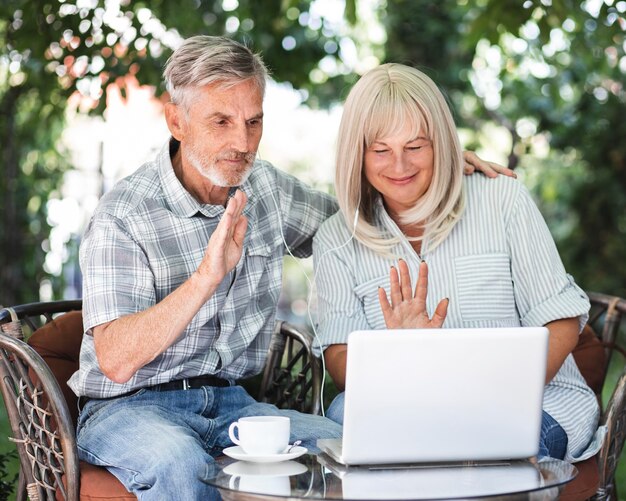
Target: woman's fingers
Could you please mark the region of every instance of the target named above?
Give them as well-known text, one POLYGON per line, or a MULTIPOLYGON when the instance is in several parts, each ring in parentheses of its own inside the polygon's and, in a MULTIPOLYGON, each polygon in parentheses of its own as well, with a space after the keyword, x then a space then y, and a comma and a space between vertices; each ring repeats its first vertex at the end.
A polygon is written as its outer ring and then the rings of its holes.
POLYGON ((410 272, 407 263, 400 258, 397 268, 393 265, 390 270, 390 297, 382 287, 378 287, 378 297, 385 323, 388 328, 441 328, 446 318, 449 300, 447 298, 439 302, 431 319, 427 310, 428 280, 428 267, 425 261, 420 262, 418 278, 414 294, 411 288, 410 272))
POLYGON ((400 259, 398 263, 400 274, 400 286, 403 300, 409 300, 412 296, 412 291, 410 275, 409 269, 407 264, 404 260, 400 259))
POLYGON ((447 315, 447 311, 450 299, 446 298, 440 301, 436 308, 431 321, 431 326, 435 328, 441 328, 444 322, 447 315))
POLYGON ((417 304, 418 309, 425 312, 426 310, 426 303, 428 291, 428 267, 425 261, 421 261, 419 269, 419 274, 418 279, 415 290, 415 297, 417 304))
POLYGON ((385 322, 387 326, 389 326, 389 322, 393 313, 393 310, 388 300, 386 292, 383 287, 378 287, 378 293, 379 301, 385 322))
POLYGON ((402 293, 400 285, 400 281, 396 267, 392 266, 390 270, 390 293, 391 303, 392 307, 396 307, 403 301, 402 293))

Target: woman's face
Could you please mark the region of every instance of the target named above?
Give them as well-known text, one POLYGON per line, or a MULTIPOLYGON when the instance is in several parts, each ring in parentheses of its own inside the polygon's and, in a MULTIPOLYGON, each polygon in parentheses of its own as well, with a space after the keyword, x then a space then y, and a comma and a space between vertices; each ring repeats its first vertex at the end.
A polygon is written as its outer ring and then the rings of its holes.
POLYGON ((434 159, 433 154, 432 142, 420 132, 415 137, 411 124, 407 123, 403 130, 397 134, 389 137, 380 138, 371 144, 365 153, 364 162, 365 175, 370 184, 382 195, 386 206, 392 216, 400 214, 413 206, 428 189, 432 180, 434 159))

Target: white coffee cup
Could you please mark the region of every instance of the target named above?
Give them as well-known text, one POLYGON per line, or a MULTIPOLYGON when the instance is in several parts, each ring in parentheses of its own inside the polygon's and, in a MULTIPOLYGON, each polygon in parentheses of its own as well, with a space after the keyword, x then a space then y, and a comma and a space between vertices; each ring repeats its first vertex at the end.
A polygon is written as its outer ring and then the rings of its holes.
POLYGON ((243 449, 246 454, 253 455, 269 455, 282 453, 286 448, 289 443, 290 431, 290 418, 283 416, 253 416, 240 418, 238 421, 232 423, 229 428, 229 435, 232 441, 243 449))

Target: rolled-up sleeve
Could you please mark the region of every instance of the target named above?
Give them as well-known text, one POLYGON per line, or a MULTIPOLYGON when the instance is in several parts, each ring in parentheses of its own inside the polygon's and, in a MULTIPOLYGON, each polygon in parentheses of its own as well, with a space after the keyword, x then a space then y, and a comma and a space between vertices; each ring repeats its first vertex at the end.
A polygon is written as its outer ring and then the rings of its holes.
POLYGON ((330 221, 320 229, 313 242, 313 251, 317 297, 318 317, 318 324, 317 331, 320 338, 318 342, 321 346, 315 346, 316 355, 332 344, 343 344, 347 343, 348 334, 355 330, 361 330, 370 328, 365 315, 362 304, 354 289, 356 283, 354 273, 354 267, 350 265, 350 250, 338 249, 350 237, 331 231, 333 221, 330 221))
POLYGON ((546 223, 525 187, 519 183, 519 190, 507 226, 507 236, 510 248, 512 274, 516 301, 522 325, 527 326, 544 325, 557 319, 579 317, 581 331, 588 319, 589 301, 585 293, 566 272, 546 223))
POLYGON ((83 276, 83 317, 84 327, 87 332, 95 326, 114 320, 122 316, 142 311, 155 304, 156 300, 153 274, 141 246, 126 233, 118 220, 105 214, 99 214, 91 222, 80 248, 80 263, 83 276))

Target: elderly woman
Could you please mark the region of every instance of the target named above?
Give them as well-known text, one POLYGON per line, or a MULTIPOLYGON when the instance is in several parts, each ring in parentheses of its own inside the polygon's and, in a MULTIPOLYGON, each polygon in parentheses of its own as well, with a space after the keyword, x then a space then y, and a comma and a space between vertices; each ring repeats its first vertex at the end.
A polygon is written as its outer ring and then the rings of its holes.
MULTIPOLYGON (((588 388, 571 355, 589 308, 588 298, 565 271, 546 225, 526 189, 514 179, 500 175, 494 180, 479 176, 463 177, 462 152, 455 125, 445 99, 432 80, 418 70, 398 64, 385 64, 365 74, 350 92, 345 105, 338 138, 336 169, 336 188, 340 211, 324 223, 314 239, 314 253, 319 310, 319 333, 328 371, 339 389, 344 389, 348 333, 356 330, 392 328, 546 326, 550 332, 549 349, 540 450, 539 454, 573 461, 587 458, 598 450, 601 437, 593 441, 600 413, 594 393, 588 388), (419 277, 414 291, 410 277, 419 277)), ((343 394, 338 395, 327 415, 341 423, 343 414, 343 394)))

